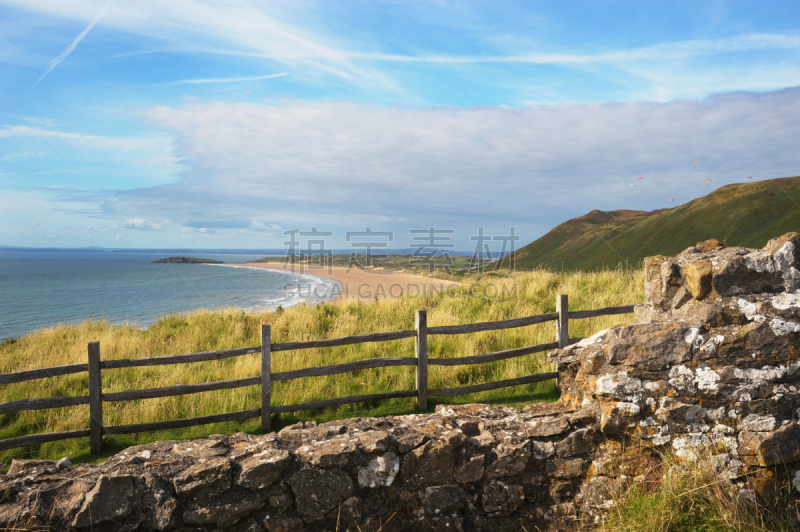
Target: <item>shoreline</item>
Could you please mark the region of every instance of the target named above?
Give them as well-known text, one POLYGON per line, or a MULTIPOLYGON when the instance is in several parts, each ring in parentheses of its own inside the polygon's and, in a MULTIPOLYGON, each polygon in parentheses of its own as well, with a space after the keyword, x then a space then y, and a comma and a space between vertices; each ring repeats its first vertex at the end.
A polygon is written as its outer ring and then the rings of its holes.
MULTIPOLYGON (((336 302, 342 302, 350 300, 372 301, 376 299, 399 298, 406 295, 415 296, 426 292, 439 293, 452 286, 458 286, 459 282, 430 278, 418 275, 380 271, 364 271, 353 268, 348 273, 347 268, 335 267, 324 267, 309 269, 306 265, 288 264, 281 262, 266 262, 264 263, 238 263, 237 266, 261 268, 296 274, 322 277, 338 283, 339 288, 337 293, 332 293, 325 300, 336 302)), ((302 286, 296 288, 302 290, 302 286)))

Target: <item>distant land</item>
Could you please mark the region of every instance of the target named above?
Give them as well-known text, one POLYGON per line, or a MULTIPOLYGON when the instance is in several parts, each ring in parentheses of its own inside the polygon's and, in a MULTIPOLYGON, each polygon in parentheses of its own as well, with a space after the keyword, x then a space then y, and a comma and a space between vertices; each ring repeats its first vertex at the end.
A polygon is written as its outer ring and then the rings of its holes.
MULTIPOLYGON (((287 248, 247 249, 211 249, 193 248, 189 249, 173 248, 152 249, 130 248, 115 248, 93 247, 71 248, 49 247, 44 248, 0 245, 0 251, 53 252, 81 252, 104 253, 140 253, 161 254, 170 256, 177 253, 223 255, 229 254, 234 255, 257 255, 265 257, 285 257, 287 253, 287 248)), ((395 249, 387 248, 374 253, 385 255, 409 255, 409 248, 399 248, 395 249)), ((448 249, 444 251, 453 256, 472 257, 473 251, 466 250, 462 251, 448 249)), ((353 253, 354 249, 330 249, 332 255, 349 255, 353 253)), ((500 253, 495 251, 492 257, 497 257, 500 253)), ((296 254, 307 253, 303 250, 299 250, 296 254)), ((432 248, 426 248, 426 252, 430 252, 432 248)))
POLYGON ((152 263, 161 263, 184 264, 224 264, 224 262, 216 260, 210 259, 190 257, 175 256, 152 261, 152 263))
POLYGON ((800 177, 782 178, 723 186, 707 195, 673 208, 648 212, 627 210, 607 211, 594 210, 585 215, 564 222, 539 239, 519 249, 498 263, 500 267, 509 267, 512 259, 516 270, 532 270, 538 268, 593 271, 625 265, 636 268, 640 267, 644 257, 661 254, 672 256, 701 241, 716 238, 728 246, 763 247, 768 240, 791 231, 800 231, 800 177))
MULTIPOLYGON (((295 256, 289 261, 295 264, 316 265, 326 264, 328 266, 342 268, 349 268, 355 266, 363 270, 381 270, 397 272, 405 272, 412 270, 416 272, 425 271, 432 273, 445 274, 463 272, 473 267, 479 267, 485 265, 488 261, 482 258, 452 253, 449 257, 442 255, 434 256, 415 256, 411 254, 394 254, 384 253, 382 249, 380 253, 373 253, 368 257, 364 254, 337 254, 326 257, 317 255, 307 256, 295 256)), ((256 263, 266 263, 283 262, 285 258, 266 257, 252 262, 256 263)))

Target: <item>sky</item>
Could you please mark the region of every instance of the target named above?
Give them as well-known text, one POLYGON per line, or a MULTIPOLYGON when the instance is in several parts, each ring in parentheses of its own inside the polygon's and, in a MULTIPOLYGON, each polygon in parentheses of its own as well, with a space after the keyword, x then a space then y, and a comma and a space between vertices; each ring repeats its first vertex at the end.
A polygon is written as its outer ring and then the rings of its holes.
POLYGON ((800 136, 800 6, 793 2, 623 0, 454 2, 445 0, 297 2, 103 0, 0 0, 0 245, 45 247, 190 248, 283 248, 294 230, 299 250, 323 240, 326 248, 346 249, 365 239, 398 249, 433 243, 470 251, 481 228, 496 247, 513 231, 523 246, 568 219, 599 209, 651 210, 679 205, 724 185, 800 174, 797 140, 800 136))

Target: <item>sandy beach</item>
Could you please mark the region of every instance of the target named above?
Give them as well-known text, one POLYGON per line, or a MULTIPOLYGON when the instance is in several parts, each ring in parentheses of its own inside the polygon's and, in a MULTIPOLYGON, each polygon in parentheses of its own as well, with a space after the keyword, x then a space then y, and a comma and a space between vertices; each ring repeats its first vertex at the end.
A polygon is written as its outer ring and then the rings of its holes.
POLYGON ((280 262, 271 263, 245 263, 240 266, 265 268, 320 276, 335 280, 341 285, 341 293, 334 299, 339 301, 355 299, 366 301, 374 301, 375 299, 398 298, 405 295, 416 296, 424 292, 430 292, 439 293, 447 288, 460 283, 409 274, 388 272, 379 270, 371 271, 365 271, 354 268, 348 272, 346 268, 336 267, 310 267, 305 265, 287 264, 280 262))

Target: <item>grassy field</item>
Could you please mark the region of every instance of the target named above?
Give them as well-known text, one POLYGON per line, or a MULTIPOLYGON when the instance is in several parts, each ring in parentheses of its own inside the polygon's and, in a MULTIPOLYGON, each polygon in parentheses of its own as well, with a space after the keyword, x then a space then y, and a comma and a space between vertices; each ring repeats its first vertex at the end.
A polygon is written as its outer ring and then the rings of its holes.
MULTIPOLYGON (((593 273, 556 273, 541 271, 465 278, 460 289, 430 297, 391 299, 373 303, 343 302, 290 308, 274 313, 248 313, 236 310, 194 312, 163 317, 147 329, 98 321, 43 329, 0 345, 0 373, 86 362, 88 341, 100 341, 102 360, 154 356, 260 345, 260 324, 271 324, 274 343, 414 328, 415 309, 427 308, 429 326, 500 320, 555 311, 555 294, 569 294, 571 311, 643 302, 643 273, 618 270, 593 273)), ((104 404, 104 424, 109 426, 184 418, 260 407, 260 387, 253 387, 131 402, 104 404)), ((273 383, 273 404, 283 405, 357 394, 414 389, 414 367, 401 367, 364 370, 335 376, 310 378, 273 383)), ((248 355, 214 362, 103 371, 103 389, 105 393, 254 376, 260 375, 260 355, 248 355)), ((164 439, 182 439, 237 431, 258 432, 258 419, 243 423, 228 423, 178 430, 106 438, 104 456, 89 456, 87 439, 57 442, 0 453, 0 461, 8 465, 13 458, 57 458, 68 455, 75 462, 99 460, 130 445, 164 439)), ((517 329, 462 335, 429 337, 429 357, 467 356, 554 341, 555 325, 551 322, 517 329)), ((413 338, 400 341, 274 353, 272 371, 283 371, 378 357, 413 356, 413 338)), ((543 353, 483 365, 429 368, 429 389, 456 387, 504 379, 552 370, 543 353)), ((88 405, 74 407, 0 415, 0 439, 36 433, 88 428, 88 405)), ((88 374, 82 373, 4 386, 0 390, 0 403, 26 398, 84 395, 88 394, 88 374)), ((416 409, 414 399, 401 399, 375 404, 358 404, 320 411, 308 411, 273 419, 273 428, 309 419, 321 421, 345 417, 414 413, 416 409)), ((517 405, 558 399, 554 384, 550 382, 452 398, 451 402, 484 402, 517 405)), ((571 337, 581 337, 633 318, 623 315, 571 321, 571 337)), ((442 400, 431 400, 430 410, 442 400)))

